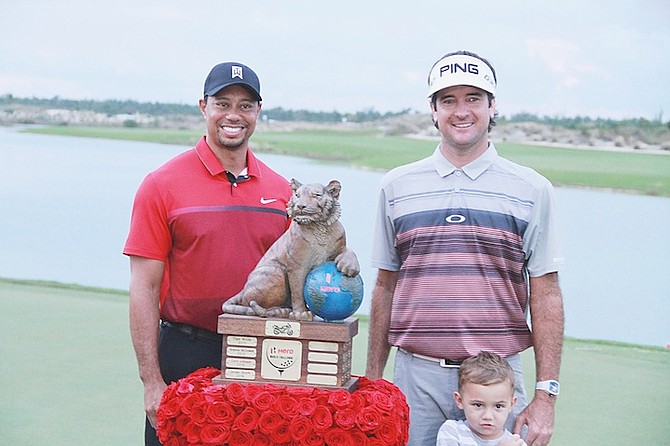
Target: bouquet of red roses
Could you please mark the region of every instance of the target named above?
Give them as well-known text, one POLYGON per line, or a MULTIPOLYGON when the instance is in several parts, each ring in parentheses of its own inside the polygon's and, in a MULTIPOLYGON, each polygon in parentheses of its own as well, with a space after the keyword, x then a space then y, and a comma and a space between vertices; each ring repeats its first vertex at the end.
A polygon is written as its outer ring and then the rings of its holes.
POLYGON ((358 389, 351 393, 343 389, 330 390, 308 387, 293 387, 270 384, 259 385, 234 383, 226 385, 213 384, 211 380, 222 372, 214 368, 203 368, 168 386, 162 398, 158 411, 157 435, 164 446, 183 445, 222 445, 237 446, 246 445, 355 446, 382 446, 405 445, 408 439, 409 411, 404 395, 395 385, 383 379, 372 381, 364 377, 358 378, 358 389))

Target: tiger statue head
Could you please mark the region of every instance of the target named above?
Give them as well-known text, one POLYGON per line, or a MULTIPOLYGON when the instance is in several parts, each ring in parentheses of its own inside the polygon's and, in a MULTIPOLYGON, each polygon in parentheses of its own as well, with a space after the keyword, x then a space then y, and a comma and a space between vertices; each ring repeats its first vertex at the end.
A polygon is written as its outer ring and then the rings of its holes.
POLYGON ((329 226, 338 220, 341 214, 341 210, 339 199, 341 188, 341 183, 337 180, 332 180, 326 185, 315 183, 302 185, 299 181, 292 179, 290 183, 293 190, 293 193, 287 204, 287 212, 290 218, 298 224, 303 225, 317 224, 329 226))

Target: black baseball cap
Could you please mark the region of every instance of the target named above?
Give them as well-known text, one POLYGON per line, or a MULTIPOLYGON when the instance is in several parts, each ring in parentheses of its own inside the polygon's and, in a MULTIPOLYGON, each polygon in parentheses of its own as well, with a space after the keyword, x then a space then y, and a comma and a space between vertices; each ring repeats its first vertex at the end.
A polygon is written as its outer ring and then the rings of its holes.
POLYGON ((255 72, 250 68, 244 64, 233 62, 224 62, 213 67, 206 79, 204 86, 204 96, 213 96, 225 87, 232 85, 240 85, 244 86, 248 89, 257 97, 258 101, 262 100, 260 93, 260 82, 255 72))

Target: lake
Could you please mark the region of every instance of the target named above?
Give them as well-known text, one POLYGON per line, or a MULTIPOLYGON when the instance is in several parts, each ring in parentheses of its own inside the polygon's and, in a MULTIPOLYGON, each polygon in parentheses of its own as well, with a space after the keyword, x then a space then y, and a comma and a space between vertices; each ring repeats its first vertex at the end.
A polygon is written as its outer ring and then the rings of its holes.
MULTIPOLYGON (((0 277, 47 280, 110 288, 127 289, 129 278, 128 259, 120 253, 126 237, 134 193, 146 174, 187 147, 134 142, 24 134, 8 128, 0 128, 0 202, 2 209, 0 220, 0 277)), ((561 276, 566 316, 566 335, 579 338, 608 340, 660 346, 670 342, 670 199, 592 190, 557 188, 561 233, 567 265, 561 276)), ((304 183, 325 182, 337 177, 342 183, 342 221, 347 231, 348 245, 359 255, 366 294, 361 311, 367 314, 376 272, 369 265, 373 222, 381 173, 286 156, 259 154, 260 158, 287 178, 295 178, 304 183)))

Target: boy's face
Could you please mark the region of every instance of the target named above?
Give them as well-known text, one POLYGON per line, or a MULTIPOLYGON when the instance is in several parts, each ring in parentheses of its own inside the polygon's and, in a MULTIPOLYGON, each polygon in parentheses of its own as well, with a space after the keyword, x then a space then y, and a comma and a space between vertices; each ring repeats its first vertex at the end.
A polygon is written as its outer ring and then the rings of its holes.
POLYGON ((516 401, 513 388, 508 381, 486 386, 472 383, 466 383, 461 392, 454 392, 454 398, 457 405, 464 412, 471 429, 482 439, 489 440, 498 438, 503 432, 505 423, 516 401))

